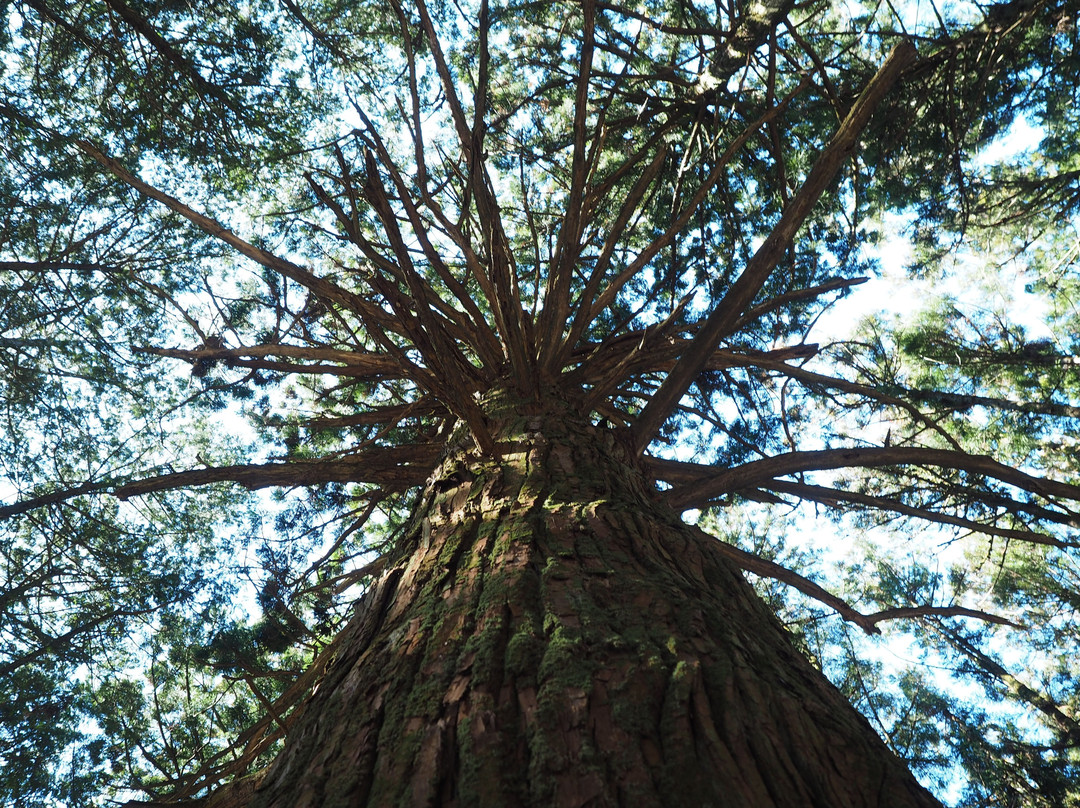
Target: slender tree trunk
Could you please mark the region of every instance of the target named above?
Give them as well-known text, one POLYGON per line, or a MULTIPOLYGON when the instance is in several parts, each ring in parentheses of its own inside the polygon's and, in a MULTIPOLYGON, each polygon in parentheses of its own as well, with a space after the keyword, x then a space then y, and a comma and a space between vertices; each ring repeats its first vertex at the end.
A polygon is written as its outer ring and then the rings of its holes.
POLYGON ((846 700, 792 647, 783 628, 707 537, 658 504, 647 481, 611 431, 587 425, 567 407, 507 407, 488 407, 501 458, 480 458, 463 450, 447 458, 430 482, 400 559, 363 598, 336 660, 288 737, 284 750, 249 798, 222 791, 209 803, 296 808, 347 806, 688 806, 777 807, 937 806, 846 700))

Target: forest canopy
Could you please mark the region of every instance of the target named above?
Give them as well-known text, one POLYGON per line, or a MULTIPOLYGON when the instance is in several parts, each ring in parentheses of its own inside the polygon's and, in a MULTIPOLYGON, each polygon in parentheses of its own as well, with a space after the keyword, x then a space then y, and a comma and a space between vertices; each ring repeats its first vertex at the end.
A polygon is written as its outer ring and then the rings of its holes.
POLYGON ((1051 0, 1005 2, 721 0, 527 2, 7 0, 0 38, 0 803, 16 805, 104 805, 139 798, 193 800, 270 762, 333 659, 359 599, 401 560, 420 513, 461 479, 445 476, 448 455, 500 458, 511 453, 503 406, 522 416, 569 411, 624 446, 656 500, 712 536, 784 624, 799 650, 822 671, 945 805, 1080 806, 1080 233, 1080 60, 1075 3, 1051 0))

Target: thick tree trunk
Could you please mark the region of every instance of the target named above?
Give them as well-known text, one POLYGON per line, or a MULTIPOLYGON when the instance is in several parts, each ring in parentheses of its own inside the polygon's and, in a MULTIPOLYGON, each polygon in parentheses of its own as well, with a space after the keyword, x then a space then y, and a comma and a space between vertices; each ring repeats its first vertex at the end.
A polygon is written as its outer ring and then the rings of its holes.
POLYGON ((707 537, 658 504, 649 484, 611 431, 590 426, 567 409, 551 406, 543 412, 488 408, 501 456, 498 460, 460 452, 449 457, 432 478, 400 559, 365 596, 328 674, 296 723, 281 754, 249 798, 222 791, 209 803, 302 808, 345 806, 721 806, 748 807, 937 806, 844 698, 792 647, 783 628, 707 537))

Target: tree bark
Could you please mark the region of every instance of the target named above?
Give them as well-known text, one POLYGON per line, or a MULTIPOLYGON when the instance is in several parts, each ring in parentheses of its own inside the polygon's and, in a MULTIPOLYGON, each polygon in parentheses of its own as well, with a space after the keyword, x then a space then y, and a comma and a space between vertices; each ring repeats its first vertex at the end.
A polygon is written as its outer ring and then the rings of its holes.
POLYGON ((617 433, 585 424, 571 405, 517 406, 503 399, 485 407, 500 457, 471 455, 463 438, 430 479, 400 555, 361 601, 335 661, 292 728, 280 756, 259 780, 224 789, 209 800, 208 808, 217 805, 304 808, 347 806, 715 806, 768 807, 938 806, 840 693, 793 648, 783 628, 728 560, 663 504, 617 433))

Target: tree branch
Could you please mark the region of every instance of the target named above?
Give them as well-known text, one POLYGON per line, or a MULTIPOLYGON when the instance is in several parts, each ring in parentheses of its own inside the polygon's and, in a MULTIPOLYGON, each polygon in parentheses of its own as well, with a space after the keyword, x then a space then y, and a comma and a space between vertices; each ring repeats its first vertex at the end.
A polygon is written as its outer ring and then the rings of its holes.
POLYGON ((1013 539, 1062 548, 1080 546, 1075 543, 1061 540, 1049 535, 1032 531, 1006 528, 924 508, 909 505, 888 497, 876 496, 810 484, 773 480, 763 486, 771 491, 797 496, 801 498, 821 503, 830 507, 837 507, 839 502, 850 502, 875 510, 889 511, 941 524, 951 525, 987 535, 1013 539))
POLYGON ((410 403, 376 408, 369 411, 343 416, 328 416, 315 418, 305 423, 306 427, 313 430, 325 430, 343 428, 351 426, 377 424, 389 422, 396 423, 410 416, 428 416, 445 417, 450 414, 443 405, 425 396, 410 403))
POLYGON ((286 345, 262 345, 250 347, 181 349, 140 346, 132 348, 135 352, 180 359, 190 362, 207 361, 220 361, 246 367, 254 367, 293 373, 319 373, 366 378, 408 378, 403 372, 399 364, 389 357, 381 354, 369 354, 333 349, 286 345), (308 364, 262 360, 266 356, 284 356, 317 361, 323 360, 342 364, 308 364))
POLYGON ((586 123, 589 105, 589 85, 595 46, 595 25, 596 9, 594 0, 581 0, 584 18, 574 112, 570 186, 566 208, 548 272, 544 298, 545 302, 538 324, 540 360, 541 369, 549 374, 557 372, 553 362, 558 358, 562 334, 570 315, 570 290, 574 269, 580 257, 583 226, 583 212, 582 205, 589 172, 586 151, 587 134, 586 123))
POLYGON ((832 608, 845 620, 860 626, 867 634, 879 634, 880 631, 870 619, 850 606, 847 602, 805 577, 783 566, 750 553, 699 530, 700 534, 706 539, 706 545, 741 568, 760 576, 775 579, 832 608))
POLYGON ((905 394, 916 400, 932 405, 941 405, 953 411, 966 411, 977 406, 1000 410, 1057 417, 1080 419, 1080 407, 1048 401, 1034 402, 1017 401, 1001 398, 918 389, 906 389, 905 394))
MULTIPOLYGON (((907 412, 914 421, 921 423, 938 434, 957 451, 962 451, 961 444, 938 423, 924 414, 910 401, 885 393, 874 387, 840 378, 829 376, 788 364, 783 360, 778 361, 767 354, 746 354, 749 358, 747 364, 771 370, 796 380, 808 387, 820 387, 864 396, 869 399, 894 406, 907 412)), ((718 358, 729 352, 721 351, 717 353, 718 358)))
POLYGON ((388 491, 401 490, 423 483, 431 473, 441 448, 435 444, 418 444, 409 446, 370 449, 358 455, 340 457, 330 460, 303 460, 268 464, 244 465, 188 470, 125 483, 115 487, 112 493, 121 500, 157 492, 230 481, 251 490, 273 487, 304 487, 333 482, 368 482, 383 485, 388 491))
POLYGON ((685 226, 719 181, 726 167, 738 152, 760 128, 783 113, 792 100, 809 84, 809 79, 804 79, 788 96, 777 105, 769 109, 749 125, 728 146, 714 165, 702 185, 661 236, 644 248, 631 263, 627 266, 608 284, 594 301, 582 299, 579 307, 588 314, 583 316, 579 313, 575 318, 574 334, 580 334, 606 308, 616 300, 618 292, 681 233, 685 226))
POLYGON ((0 521, 42 507, 63 502, 86 494, 107 493, 123 500, 152 493, 224 482, 236 483, 250 490, 272 487, 304 487, 334 482, 367 482, 382 485, 388 491, 400 491, 423 483, 431 473, 441 450, 440 444, 416 444, 390 448, 376 447, 354 455, 325 460, 301 460, 279 463, 239 465, 188 470, 135 480, 109 480, 84 484, 0 507, 0 521))
MULTIPOLYGON (((476 117, 472 130, 469 126, 450 70, 424 0, 417 0, 416 7, 434 61, 462 148, 469 165, 469 184, 481 222, 481 231, 488 254, 491 287, 495 298, 489 301, 496 318, 497 326, 504 337, 506 350, 515 373, 515 380, 526 390, 533 389, 533 354, 528 345, 528 316, 522 307, 513 264, 513 256, 504 229, 498 203, 488 182, 483 151, 485 124, 482 114, 476 117)), ((485 56, 490 18, 485 0, 481 8, 480 33, 482 62, 485 56)), ((482 111, 482 103, 476 107, 482 111)))
MULTIPOLYGON (((488 325, 483 314, 467 288, 453 275, 429 237, 426 225, 412 199, 407 185, 377 129, 366 116, 362 116, 380 163, 386 168, 397 191, 397 195, 405 211, 414 234, 432 267, 466 312, 461 327, 471 334, 473 347, 488 367, 495 368, 501 363, 502 351, 498 341, 488 325)), ((441 303, 440 298, 424 280, 426 293, 437 303, 441 303)), ((444 303, 446 316, 455 316, 455 311, 444 303)))
POLYGON ((867 282, 870 277, 860 276, 852 278, 836 278, 811 287, 796 289, 778 296, 748 309, 746 313, 734 326, 735 331, 741 330, 746 326, 770 312, 786 306, 797 301, 812 300, 831 291, 850 288, 867 282))
POLYGON ((976 455, 950 450, 915 447, 867 447, 791 452, 754 461, 721 471, 697 483, 689 483, 675 488, 667 495, 674 508, 686 507, 688 503, 702 503, 728 493, 770 484, 774 478, 807 472, 843 468, 869 468, 887 466, 918 465, 939 466, 987 476, 1049 499, 1056 497, 1080 501, 1080 486, 1032 476, 999 463, 986 455, 976 455))
POLYGON ((981 610, 958 606, 918 606, 914 607, 896 607, 880 611, 867 616, 868 620, 876 623, 889 620, 928 617, 968 617, 995 624, 1004 625, 1023 630, 1027 627, 1008 618, 981 610))
POLYGON ((78 635, 94 630, 112 620, 128 617, 136 617, 151 614, 163 608, 169 604, 163 603, 136 609, 117 609, 92 618, 85 623, 77 625, 61 635, 54 637, 46 635, 41 636, 41 645, 1 666, 0 667, 0 677, 8 677, 20 667, 69 644, 70 640, 78 635))
POLYGON ((881 634, 877 624, 889 620, 928 616, 961 617, 970 617, 993 623, 1022 628, 1024 627, 1006 618, 979 610, 956 606, 940 607, 930 606, 890 608, 868 615, 861 613, 841 598, 794 571, 729 544, 698 529, 706 541, 706 546, 723 556, 741 568, 756 575, 780 581, 835 610, 846 621, 856 624, 868 635, 881 634))
MULTIPOLYGON (((365 174, 364 195, 381 222, 385 233, 397 258, 397 266, 408 288, 409 295, 387 296, 399 319, 405 320, 410 311, 420 323, 422 329, 414 329, 413 342, 431 367, 437 368, 443 378, 439 382, 449 381, 452 390, 454 381, 471 377, 480 378, 480 372, 463 355, 442 321, 436 318, 431 304, 439 298, 414 266, 406 243, 380 175, 374 153, 365 149, 365 174)), ((477 345, 476 350, 483 351, 483 345, 477 345)), ((465 391, 451 390, 455 394, 465 391)))
POLYGON ((167 39, 156 30, 146 18, 120 0, 104 0, 106 6, 112 10, 132 28, 142 39, 154 48, 163 58, 191 81, 198 93, 210 96, 235 112, 243 114, 244 107, 221 88, 205 79, 196 65, 185 56, 167 39))
POLYGON ((639 415, 632 428, 634 449, 641 455, 669 415, 703 369, 722 338, 733 329, 792 242, 801 225, 850 153, 854 150, 858 138, 874 111, 906 67, 918 59, 914 46, 903 42, 895 48, 866 87, 839 128, 810 171, 802 187, 785 210, 773 231, 750 260, 745 269, 707 318, 690 346, 639 415))
POLYGON ((1080 722, 1064 712, 1053 699, 1034 689, 1008 671, 1005 667, 955 632, 935 621, 929 623, 948 643, 974 663, 982 670, 1005 685, 1013 696, 1035 707, 1056 725, 1070 739, 1075 743, 1080 743, 1080 722))
POLYGON ((352 312, 366 321, 371 321, 392 332, 401 333, 395 319, 358 295, 317 276, 309 270, 294 264, 245 241, 217 222, 197 212, 177 199, 150 185, 129 172, 122 164, 108 156, 88 141, 76 140, 77 147, 116 177, 143 195, 159 202, 198 227, 212 237, 228 244, 242 254, 259 264, 297 282, 324 300, 335 303, 352 312))

